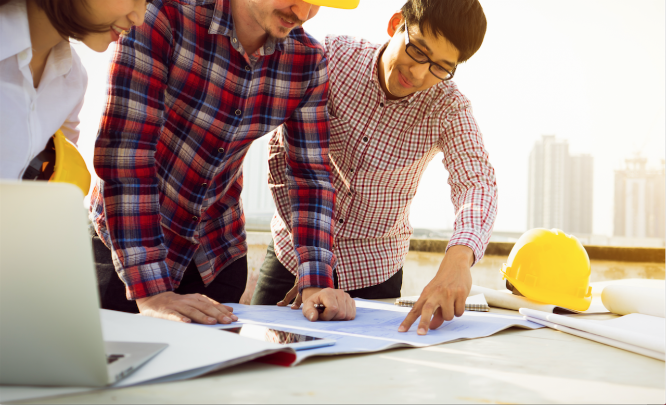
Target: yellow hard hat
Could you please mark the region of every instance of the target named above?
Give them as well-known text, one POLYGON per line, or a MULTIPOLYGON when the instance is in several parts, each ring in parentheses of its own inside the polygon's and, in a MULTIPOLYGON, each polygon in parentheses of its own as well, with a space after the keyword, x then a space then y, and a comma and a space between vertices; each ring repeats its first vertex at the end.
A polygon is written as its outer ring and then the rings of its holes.
POLYGON ((535 228, 524 233, 513 247, 506 263, 500 270, 504 277, 519 294, 536 301, 579 311, 584 311, 588 309, 591 303, 592 295, 592 289, 589 285, 591 271, 589 259, 586 251, 578 239, 572 235, 567 235, 560 230, 556 229, 549 230, 541 228, 535 228))
POLYGON ((78 150, 64 135, 59 129, 53 137, 56 154, 56 159, 53 176, 50 181, 57 182, 74 184, 82 190, 84 196, 88 194, 91 182, 91 176, 83 159, 78 150))
POLYGON ((315 5, 335 8, 346 9, 355 9, 358 5, 360 0, 303 0, 306 2, 315 5))
POLYGON ((48 181, 74 184, 80 188, 84 195, 88 193, 90 186, 91 176, 83 159, 77 149, 64 135, 59 129, 50 139, 45 149, 36 156, 30 163, 22 177, 25 180, 44 180, 48 181))

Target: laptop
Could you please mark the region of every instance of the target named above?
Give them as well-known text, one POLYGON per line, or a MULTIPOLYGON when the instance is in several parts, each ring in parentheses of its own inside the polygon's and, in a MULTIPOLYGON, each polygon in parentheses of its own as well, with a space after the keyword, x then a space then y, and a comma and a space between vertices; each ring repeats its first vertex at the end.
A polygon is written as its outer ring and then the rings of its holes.
POLYGON ((86 212, 83 206, 83 195, 76 186, 63 183, 0 181, 0 385, 90 386, 101 387, 115 383, 131 373, 169 345, 162 343, 107 342, 103 340, 99 297, 86 212))

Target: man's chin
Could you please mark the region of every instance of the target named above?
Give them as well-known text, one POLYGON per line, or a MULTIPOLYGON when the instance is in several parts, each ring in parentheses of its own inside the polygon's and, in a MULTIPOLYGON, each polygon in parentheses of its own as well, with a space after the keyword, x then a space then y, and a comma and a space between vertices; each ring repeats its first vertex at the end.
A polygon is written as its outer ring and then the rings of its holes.
POLYGON ((289 35, 292 30, 297 28, 300 26, 295 26, 294 28, 276 27, 272 27, 267 32, 269 36, 279 40, 281 40, 285 38, 289 35))

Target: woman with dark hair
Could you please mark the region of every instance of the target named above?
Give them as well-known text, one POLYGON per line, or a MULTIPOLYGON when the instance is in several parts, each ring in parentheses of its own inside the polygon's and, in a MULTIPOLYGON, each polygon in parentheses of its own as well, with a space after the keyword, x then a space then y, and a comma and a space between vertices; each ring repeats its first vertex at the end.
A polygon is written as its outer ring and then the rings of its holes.
POLYGON ((0 179, 21 179, 33 160, 45 147, 55 133, 60 130, 66 139, 75 144, 78 139, 79 113, 81 109, 87 85, 87 76, 79 58, 69 42, 69 37, 78 40, 97 52, 104 52, 110 43, 118 40, 122 32, 143 23, 147 0, 0 0, 0 104, 0 179))

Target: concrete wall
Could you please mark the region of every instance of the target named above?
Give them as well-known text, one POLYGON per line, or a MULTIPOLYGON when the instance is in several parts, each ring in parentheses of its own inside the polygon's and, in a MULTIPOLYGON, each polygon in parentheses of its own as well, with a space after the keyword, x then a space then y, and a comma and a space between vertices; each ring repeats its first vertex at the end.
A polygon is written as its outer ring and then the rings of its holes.
MULTIPOLYGON (((591 282, 615 280, 632 278, 665 280, 666 271, 664 248, 624 248, 601 246, 585 246, 591 261, 591 282)), ((447 241, 436 239, 412 239, 404 267, 403 287, 401 292, 402 296, 418 295, 436 273, 443 257, 447 241)), ((486 256, 472 268, 473 283, 480 286, 497 289, 505 288, 499 269, 506 260, 514 243, 491 242, 486 251, 486 256)), ((248 287, 240 303, 249 303, 266 251, 267 246, 271 239, 269 232, 248 232, 248 287)))

